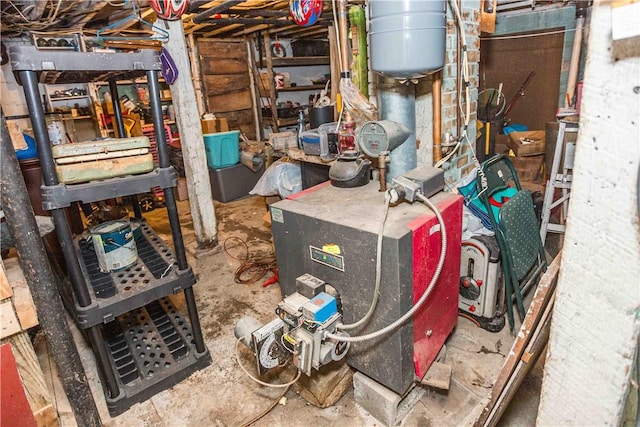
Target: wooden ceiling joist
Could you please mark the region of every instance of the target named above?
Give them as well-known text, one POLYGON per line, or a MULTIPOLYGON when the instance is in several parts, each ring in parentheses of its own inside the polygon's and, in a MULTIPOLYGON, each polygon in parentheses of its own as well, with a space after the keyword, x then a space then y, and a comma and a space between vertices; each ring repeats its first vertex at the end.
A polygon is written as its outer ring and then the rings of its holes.
POLYGON ((206 21, 213 15, 226 12, 232 7, 241 3, 245 3, 245 0, 228 0, 223 3, 199 13, 192 17, 192 21, 197 24, 202 23, 206 21))

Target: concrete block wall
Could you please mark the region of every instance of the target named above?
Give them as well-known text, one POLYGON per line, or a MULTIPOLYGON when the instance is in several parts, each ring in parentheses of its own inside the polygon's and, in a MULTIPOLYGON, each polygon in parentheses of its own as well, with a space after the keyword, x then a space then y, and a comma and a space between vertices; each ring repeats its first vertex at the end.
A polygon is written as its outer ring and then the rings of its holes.
POLYGON ((638 209, 638 188, 640 157, 640 56, 617 50, 611 39, 612 25, 611 2, 595 2, 593 8, 584 81, 582 105, 568 220, 544 376, 537 425, 619 425, 630 385, 630 378, 640 330, 640 221, 638 209))

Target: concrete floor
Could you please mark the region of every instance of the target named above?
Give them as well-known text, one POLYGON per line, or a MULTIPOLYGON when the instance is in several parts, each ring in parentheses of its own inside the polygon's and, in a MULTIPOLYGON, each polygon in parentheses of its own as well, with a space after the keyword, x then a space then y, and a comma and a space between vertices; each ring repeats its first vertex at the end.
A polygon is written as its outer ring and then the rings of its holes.
MULTIPOLYGON (((196 250, 188 202, 179 202, 179 211, 190 263, 198 277, 195 292, 206 344, 212 356, 213 363, 170 389, 157 394, 147 401, 137 404, 120 416, 111 418, 108 414, 92 355, 80 335, 76 333, 83 363, 104 424, 110 426, 237 426, 266 409, 282 391, 269 389, 252 382, 236 364, 233 330, 235 322, 244 315, 251 315, 265 322, 274 318, 274 308, 281 298, 278 284, 263 288, 260 282, 248 285, 234 284, 234 272, 241 263, 220 249, 202 252, 196 250)), ((457 327, 448 340, 446 362, 452 366, 451 388, 447 393, 428 389, 402 422, 401 426, 468 425, 472 423, 479 404, 489 392, 513 340, 506 326, 501 333, 493 334, 480 329, 464 318, 459 318, 457 327)), ((355 403, 352 388, 332 407, 321 409, 307 403, 294 387, 287 392, 285 404, 278 405, 254 425, 259 426, 378 426, 383 425, 355 403)), ((269 252, 271 248, 270 226, 262 220, 266 210, 263 197, 249 197, 239 201, 216 205, 220 246, 231 236, 246 241, 252 254, 269 252)), ((518 406, 509 410, 502 425, 534 425, 543 365, 538 363, 533 376, 525 381, 516 400, 518 406)), ((150 224, 169 242, 171 237, 163 208, 145 215, 150 224)), ((62 424, 67 426, 75 425, 67 404, 59 399, 62 424)), ((226 242, 231 255, 240 255, 239 248, 233 247, 236 241, 232 239, 226 242)), ((243 363, 249 368, 253 362, 243 350, 243 363)), ((288 379, 294 375, 291 371, 282 375, 288 379)), ((184 304, 177 298, 176 303, 184 309, 184 304)))

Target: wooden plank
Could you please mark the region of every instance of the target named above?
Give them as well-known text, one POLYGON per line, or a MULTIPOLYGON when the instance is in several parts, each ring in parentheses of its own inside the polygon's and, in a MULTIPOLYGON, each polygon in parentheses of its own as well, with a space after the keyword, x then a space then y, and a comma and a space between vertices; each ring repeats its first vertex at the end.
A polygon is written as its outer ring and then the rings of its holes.
POLYGON ((496 18, 497 0, 482 0, 481 5, 480 14, 480 32, 495 33, 496 18), (486 11, 490 9, 490 12, 486 11))
POLYGON ((36 326, 39 324, 35 305, 29 288, 25 280, 24 282, 17 284, 13 289, 14 293, 13 300, 14 308, 16 313, 22 330, 26 330, 36 326))
POLYGON ((4 300, 0 305, 0 340, 11 336, 21 331, 21 327, 18 318, 17 318, 14 310, 13 305, 11 300, 4 300))
POLYGON ((38 358, 39 363, 43 371, 44 377, 47 387, 51 392, 53 402, 53 406, 57 414, 60 424, 64 426, 72 426, 76 423, 74 415, 64 389, 56 366, 46 340, 43 335, 37 335, 34 344, 34 349, 38 358))
POLYGON ((36 426, 35 420, 31 415, 31 409, 21 380, 13 352, 12 347, 9 343, 0 345, 0 370, 2 373, 2 381, 0 381, 0 424, 4 426, 14 425, 24 427, 29 427, 36 426))
POLYGON ((213 113, 234 111, 247 109, 251 109, 253 105, 250 91, 247 89, 245 91, 215 96, 208 96, 208 100, 209 110, 213 113))
POLYGON ((253 119, 255 126, 255 134, 253 139, 258 140, 262 140, 262 127, 261 112, 259 108, 260 103, 258 97, 258 90, 256 86, 257 76, 257 70, 255 64, 255 45, 253 39, 246 39, 247 59, 249 67, 249 71, 250 87, 253 104, 252 108, 253 112, 253 119))
POLYGON ((493 410, 501 396, 502 392, 510 381, 511 377, 537 328, 549 306, 549 302, 553 300, 555 288, 560 267, 561 259, 561 253, 559 253, 542 277, 539 283, 522 325, 518 334, 498 376, 493 386, 488 402, 483 409, 474 424, 475 427, 486 426, 493 410))
MULTIPOLYGON (((495 427, 520 387, 526 376, 544 350, 548 341, 551 321, 550 310, 545 312, 546 315, 537 329, 536 337, 531 340, 524 354, 531 355, 531 357, 523 358, 519 362, 500 396, 487 421, 487 425, 495 427)), ((552 302, 547 307, 553 307, 552 302)))
POLYGON ((248 72, 243 74, 208 75, 204 76, 204 82, 207 88, 207 96, 217 95, 221 95, 249 88, 250 84, 250 80, 248 72))
POLYGON ((246 53, 243 48, 244 42, 242 41, 218 41, 202 39, 198 41, 198 50, 200 55, 205 58, 210 57, 223 57, 229 59, 235 58, 236 59, 244 60, 246 53))
POLYGON ((426 373, 424 377, 420 382, 421 384, 436 388, 443 390, 449 390, 450 386, 450 382, 452 373, 452 366, 444 363, 438 362, 433 362, 426 373))
POLYGON ((253 112, 249 109, 242 110, 216 113, 216 116, 222 118, 226 118, 228 122, 230 130, 239 130, 244 133, 250 139, 255 139, 255 136, 251 136, 256 131, 252 130, 252 124, 253 112))
POLYGON ((2 260, 4 266, 6 275, 9 283, 13 283, 24 279, 24 275, 20 266, 18 257, 13 257, 2 260))
POLYGON ((230 129, 240 129, 249 139, 254 139, 256 135, 256 121, 252 112, 255 100, 251 93, 250 83, 249 52, 245 41, 230 41, 226 40, 214 41, 200 39, 197 43, 199 51, 201 75, 204 88, 203 94, 207 105, 207 111, 212 112, 222 118, 228 118, 230 129), (229 51, 233 51, 232 58, 228 57, 229 51))
MULTIPOLYGON (((274 132, 279 132, 278 122, 277 103, 277 96, 274 84, 269 84, 269 104, 271 112, 273 122, 272 123, 272 128, 274 132)), ((273 82, 275 81, 273 69, 273 61, 271 49, 271 38, 268 32, 264 34, 264 48, 266 56, 266 64, 268 76, 268 81, 273 82)))
POLYGON ((58 426, 57 417, 51 401, 51 396, 35 352, 30 340, 28 333, 24 332, 10 338, 9 341, 11 343, 17 366, 26 394, 28 400, 38 426, 58 426))
POLYGON ((248 67, 246 62, 246 58, 235 59, 231 58, 218 58, 204 57, 200 54, 201 58, 202 73, 206 75, 217 74, 246 74, 248 71, 248 67))
POLYGON ((0 300, 4 300, 11 297, 13 294, 13 292, 6 274, 4 266, 4 263, 0 263, 0 300))

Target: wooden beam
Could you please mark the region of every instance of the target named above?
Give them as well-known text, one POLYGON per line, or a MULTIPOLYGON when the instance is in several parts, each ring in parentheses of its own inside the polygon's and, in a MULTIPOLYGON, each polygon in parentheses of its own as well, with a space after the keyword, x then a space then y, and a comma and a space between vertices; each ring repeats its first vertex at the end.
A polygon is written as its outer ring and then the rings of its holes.
POLYGON ((272 127, 275 132, 279 132, 278 120, 277 107, 277 96, 275 86, 273 67, 272 55, 271 48, 271 38, 268 32, 264 36, 264 45, 266 62, 268 77, 270 82, 269 86, 270 108, 273 121, 272 127))
POLYGON ((247 46, 248 59, 250 83, 250 86, 253 103, 253 111, 256 130, 256 140, 262 140, 262 123, 260 107, 260 95, 259 90, 256 86, 256 82, 259 77, 256 72, 255 59, 255 43, 253 39, 247 39, 245 42, 247 46))
POLYGON ((241 31, 231 34, 231 37, 240 37, 245 36, 251 33, 260 31, 265 30, 271 27, 270 25, 266 24, 261 24, 251 27, 247 28, 241 31))
POLYGON ((189 199, 195 234, 199 247, 204 248, 217 245, 217 237, 216 220, 209 177, 202 131, 198 109, 191 77, 189 59, 181 20, 167 21, 170 39, 165 46, 175 63, 179 72, 176 82, 170 86, 176 113, 176 121, 180 132, 189 199))
POLYGON ((91 12, 83 13, 80 18, 69 23, 71 28, 83 28, 85 24, 93 19, 95 15, 97 15, 108 3, 105 1, 98 1, 93 3, 91 8, 91 12))
POLYGON ((192 18, 192 21, 197 24, 202 23, 209 19, 213 15, 225 12, 234 6, 245 2, 245 0, 228 0, 223 3, 217 6, 209 8, 209 9, 199 13, 192 18))
POLYGON ((228 32, 235 29, 242 27, 242 24, 235 24, 227 26, 218 28, 215 30, 205 33, 204 33, 202 37, 207 38, 211 37, 228 32))
POLYGON ((285 25, 292 25, 293 21, 288 18, 283 18, 279 19, 275 18, 251 18, 231 17, 212 18, 205 21, 199 21, 202 22, 206 22, 211 24, 224 25, 238 24, 247 25, 257 25, 261 24, 276 25, 280 26, 285 25))

